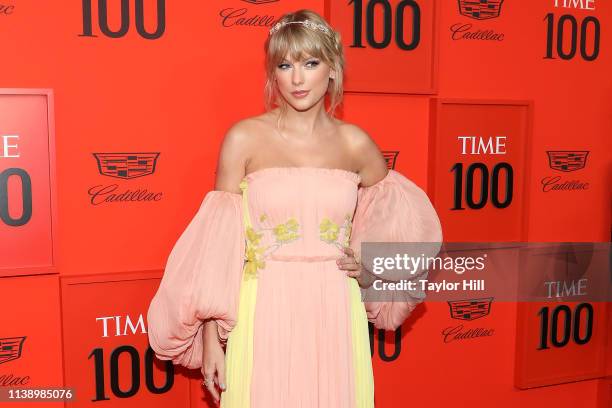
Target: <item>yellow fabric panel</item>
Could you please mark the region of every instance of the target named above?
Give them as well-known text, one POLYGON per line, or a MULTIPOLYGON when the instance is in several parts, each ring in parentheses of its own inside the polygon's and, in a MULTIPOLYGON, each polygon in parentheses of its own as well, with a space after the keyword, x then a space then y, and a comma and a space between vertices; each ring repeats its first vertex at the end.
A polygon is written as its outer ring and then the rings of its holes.
POLYGON ((351 313, 352 342, 353 346, 353 363, 355 379, 355 394, 356 408, 374 408, 374 380, 373 376, 368 327, 368 322, 364 305, 361 299, 361 292, 357 280, 353 278, 348 279, 349 291, 349 297, 351 313))
POLYGON ((240 293, 237 324, 228 336, 226 352, 226 391, 221 393, 221 408, 250 408, 250 392, 253 355, 253 339, 254 317, 257 289, 257 279, 247 279, 242 281, 240 293))

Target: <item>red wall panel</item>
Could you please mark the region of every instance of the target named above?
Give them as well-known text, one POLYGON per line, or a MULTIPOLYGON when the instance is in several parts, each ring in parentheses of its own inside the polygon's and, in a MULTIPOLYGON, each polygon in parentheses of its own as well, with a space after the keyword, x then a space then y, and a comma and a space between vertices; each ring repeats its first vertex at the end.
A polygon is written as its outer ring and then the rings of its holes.
MULTIPOLYGON (((347 60, 345 105, 339 110, 341 119, 358 124, 370 134, 387 157, 389 168, 396 168, 428 192, 440 214, 448 241, 490 240, 509 241, 608 241, 610 237, 611 157, 610 81, 612 4, 602 1, 491 1, 475 4, 465 1, 275 1, 177 2, 145 0, 139 13, 136 0, 108 2, 89 0, 61 6, 51 2, 6 2, 11 8, 0 14, 4 61, 0 87, 29 94, 12 100, 0 98, 0 135, 23 134, 19 162, 0 155, 0 173, 13 166, 32 172, 35 219, 19 230, 0 222, 0 275, 57 274, 0 278, 0 288, 18 312, 10 314, 5 338, 26 337, 21 358, 0 363, 0 375, 31 375, 35 384, 72 386, 80 393, 75 405, 92 405, 102 378, 106 405, 203 405, 199 374, 177 369, 171 391, 153 395, 142 381, 135 395, 120 399, 111 387, 111 362, 116 358, 118 391, 129 389, 134 376, 129 357, 139 355, 138 378, 145 378, 146 333, 138 332, 103 337, 100 318, 112 316, 108 324, 141 317, 154 291, 171 248, 213 183, 219 145, 227 128, 237 120, 263 111, 263 44, 271 24, 285 12, 305 7, 325 15, 342 34, 347 60), (494 165, 500 157, 488 154, 462 155, 457 152, 456 135, 509 135, 507 159, 516 173, 513 207, 459 212, 448 210, 454 188, 450 164, 481 162, 494 165), (98 162, 97 157, 120 154, 121 166, 148 156, 142 175, 121 177, 98 162), (550 152, 589 152, 570 171, 551 164, 550 152), (407 43, 414 37, 416 7, 420 10, 418 48, 403 51, 394 36, 402 25, 407 43), (362 27, 363 48, 352 46, 357 28, 362 27), (393 36, 380 48, 371 45, 384 38, 385 30, 393 36), (102 377, 96 378, 96 358, 103 362, 102 377), (391 24, 384 20, 388 7, 391 24), (365 13, 355 20, 357 8, 365 13), (394 20, 404 10, 404 20, 394 20)), ((411 404, 427 406, 505 406, 608 407, 610 399, 610 383, 602 378, 600 366, 584 380, 521 390, 515 376, 539 374, 514 363, 530 356, 526 348, 537 329, 536 305, 492 300, 488 315, 467 322, 453 316, 446 302, 425 302, 396 334, 371 331, 378 406, 389 407, 411 404), (480 331, 491 335, 457 339, 448 332, 480 331)), ((597 304, 598 353, 605 347, 605 374, 610 375, 610 312, 597 304)), ((12 180, 7 191, 13 214, 19 185, 12 180)), ((568 367, 544 362, 548 376, 568 367)), ((558 351, 556 356, 576 362, 580 355, 558 351)), ((160 382, 165 368, 156 361, 152 370, 160 382)))

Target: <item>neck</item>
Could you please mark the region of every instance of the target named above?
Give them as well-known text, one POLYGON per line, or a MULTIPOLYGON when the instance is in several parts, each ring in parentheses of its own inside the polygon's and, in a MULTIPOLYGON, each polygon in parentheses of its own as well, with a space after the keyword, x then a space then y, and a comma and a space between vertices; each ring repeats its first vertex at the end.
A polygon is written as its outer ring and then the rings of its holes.
POLYGON ((317 137, 320 129, 330 122, 330 117, 325 110, 324 101, 322 97, 318 102, 309 109, 302 111, 297 110, 288 103, 285 109, 278 108, 279 117, 280 121, 277 121, 279 129, 286 138, 288 133, 294 135, 292 138, 309 139, 317 137))

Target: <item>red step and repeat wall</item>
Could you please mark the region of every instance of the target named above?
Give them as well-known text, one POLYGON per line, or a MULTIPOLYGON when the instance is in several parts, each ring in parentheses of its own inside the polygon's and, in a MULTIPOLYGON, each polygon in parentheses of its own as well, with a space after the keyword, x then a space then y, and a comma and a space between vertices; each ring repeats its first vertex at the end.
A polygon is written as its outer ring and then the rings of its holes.
MULTIPOLYGON (((263 111, 263 45, 271 24, 284 13, 306 7, 322 14, 341 32, 347 58, 345 103, 340 118, 358 124, 376 140, 390 167, 402 172, 427 191, 441 217, 446 241, 570 242, 607 242, 610 238, 612 99, 612 3, 602 0, 364 0, 341 1, 237 0, 172 2, 164 0, 87 0, 66 2, 6 0, 0 1, 0 34, 3 57, 0 96, 0 277, 3 308, 0 329, 0 387, 72 387, 77 398, 66 406, 205 407, 199 373, 155 359, 146 339, 146 310, 160 280, 169 251, 213 184, 219 145, 230 124, 263 111)), ((567 316, 588 307, 592 332, 590 341, 540 348, 542 304, 500 302, 490 298, 470 300, 485 305, 487 312, 469 317, 453 312, 453 304, 423 303, 396 333, 370 329, 378 406, 564 407, 608 407, 612 405, 612 315, 608 303, 562 305, 567 316)))

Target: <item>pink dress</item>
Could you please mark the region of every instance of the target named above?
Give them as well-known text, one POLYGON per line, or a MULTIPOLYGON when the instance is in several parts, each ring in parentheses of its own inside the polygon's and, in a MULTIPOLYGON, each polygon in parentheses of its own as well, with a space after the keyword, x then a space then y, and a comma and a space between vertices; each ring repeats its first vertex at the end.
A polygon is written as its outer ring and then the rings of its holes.
POLYGON ((370 187, 360 187, 360 175, 347 170, 311 167, 273 167, 249 173, 241 183, 242 194, 219 191, 208 192, 196 214, 175 245, 168 259, 160 286, 150 305, 147 316, 149 341, 158 358, 191 368, 201 368, 202 350, 201 330, 203 319, 216 319, 219 329, 219 337, 226 346, 226 391, 222 393, 221 406, 231 408, 316 407, 333 408, 374 407, 374 391, 367 322, 372 322, 378 328, 393 330, 400 326, 422 299, 412 298, 394 302, 362 302, 357 282, 336 265, 336 259, 344 256, 341 247, 349 245, 359 254, 361 242, 442 242, 439 218, 423 189, 393 169, 380 181, 370 187))

